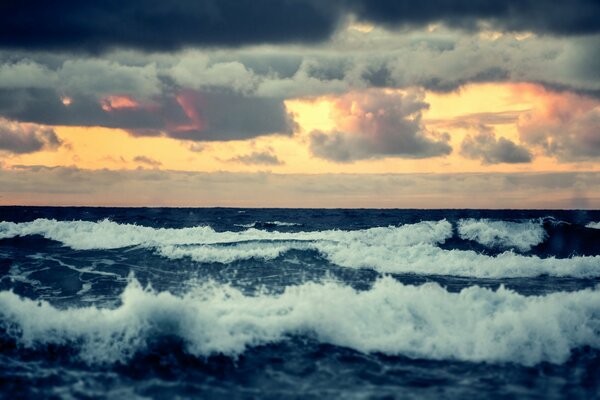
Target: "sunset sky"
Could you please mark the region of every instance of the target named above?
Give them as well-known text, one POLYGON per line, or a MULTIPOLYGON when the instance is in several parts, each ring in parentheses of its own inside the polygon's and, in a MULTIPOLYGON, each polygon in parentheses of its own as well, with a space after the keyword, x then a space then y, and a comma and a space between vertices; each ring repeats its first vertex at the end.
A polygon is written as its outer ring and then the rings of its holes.
POLYGON ((314 207, 517 208, 600 208, 600 2, 592 0, 546 1, 223 0, 121 1, 86 2, 63 0, 44 2, 26 0, 0 5, 0 204, 54 205, 314 207))

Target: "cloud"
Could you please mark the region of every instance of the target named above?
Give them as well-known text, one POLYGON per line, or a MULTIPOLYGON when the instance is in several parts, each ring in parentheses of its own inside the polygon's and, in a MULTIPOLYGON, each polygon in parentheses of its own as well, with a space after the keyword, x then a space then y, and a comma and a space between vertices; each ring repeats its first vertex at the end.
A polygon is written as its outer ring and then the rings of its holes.
POLYGON ((35 124, 20 123, 4 119, 0 119, 0 151, 5 151, 18 154, 31 153, 42 150, 57 149, 62 143, 53 129, 35 124))
POLYGON ((231 46, 262 43, 314 42, 326 39, 335 29, 339 21, 339 9, 313 0, 282 1, 278 0, 199 0, 174 0, 169 2, 153 0, 109 0, 98 3, 90 3, 72 0, 59 0, 49 4, 38 0, 25 0, 3 5, 0 14, 0 46, 11 48, 77 50, 79 51, 96 52, 119 47, 137 48, 143 50, 170 50, 192 46, 218 45, 231 46))
POLYGON ((512 141, 502 137, 497 139, 493 129, 484 125, 480 125, 479 132, 475 135, 468 135, 463 141, 461 145, 460 154, 467 158, 480 160, 485 164, 510 163, 528 163, 532 161, 532 154, 526 147, 516 144, 512 141))
POLYGON ((159 96, 146 103, 140 102, 129 96, 109 96, 100 98, 87 95, 76 95, 69 97, 69 102, 65 105, 64 98, 56 90, 36 88, 32 89, 0 89, 0 115, 14 120, 49 125, 82 126, 98 126, 124 129, 137 136, 150 136, 163 135, 179 139, 198 141, 215 141, 242 140, 270 134, 292 134, 295 128, 293 116, 288 113, 282 100, 278 99, 246 96, 240 94, 184 90, 159 96))
POLYGON ((163 164, 159 161, 145 156, 138 156, 134 157, 133 161, 137 163, 142 164, 149 166, 153 168, 157 168, 163 164))
POLYGON ((282 165, 285 163, 281 160, 274 154, 270 151, 257 151, 249 154, 237 156, 228 160, 234 162, 239 162, 248 165, 272 165, 270 166, 282 165))
POLYGON ((295 123, 292 115, 288 113, 283 102, 278 99, 255 97, 249 97, 232 94, 213 92, 202 92, 187 90, 179 93, 176 97, 176 102, 187 118, 178 125, 170 124, 165 131, 168 136, 180 139, 200 141, 229 140, 241 140, 269 134, 292 134, 295 129, 295 123))
POLYGON ((504 0, 487 1, 483 0, 424 1, 416 2, 409 0, 349 0, 349 3, 360 20, 392 27, 407 25, 411 26, 435 23, 445 23, 451 26, 472 30, 481 29, 487 26, 506 31, 530 31, 555 34, 586 34, 600 31, 600 23, 597 18, 600 13, 600 4, 593 0, 562 0, 554 1, 551 6, 538 1, 504 0))
POLYGON ((600 93, 599 55, 600 35, 566 38, 536 35, 521 37, 508 33, 491 38, 438 27, 432 33, 426 30, 392 31, 376 29, 369 33, 346 29, 317 46, 286 46, 188 49, 175 53, 143 53, 132 51, 114 51, 98 57, 60 53, 0 51, 0 90, 49 90, 62 97, 98 99, 115 95, 127 96, 149 103, 156 97, 168 97, 179 91, 192 89, 200 92, 280 99, 336 94, 373 87, 388 87, 403 88, 417 86, 436 91, 450 91, 470 82, 526 81, 541 83, 549 87, 600 93))
POLYGON ((0 169, 0 200, 2 204, 161 206, 305 207, 328 207, 479 208, 573 208, 574 204, 584 204, 591 209, 600 208, 600 172, 543 173, 429 174, 317 174, 233 173, 220 172, 212 173, 156 170, 152 169, 128 170, 86 170, 64 167, 23 166, 17 169, 0 169))
POLYGON ((363 159, 381 158, 391 156, 407 158, 426 158, 447 155, 453 150, 448 143, 449 135, 428 131, 421 121, 422 111, 428 108, 428 104, 424 102, 424 91, 413 89, 403 93, 387 93, 381 90, 375 90, 346 94, 333 101, 333 118, 337 127, 331 132, 313 131, 310 136, 310 149, 315 156, 337 162, 350 162, 363 159))
POLYGON ((600 158, 600 100, 571 93, 554 93, 540 89, 539 98, 541 103, 520 117, 517 125, 520 136, 522 142, 541 148, 547 155, 554 156, 563 161, 571 161, 592 160, 600 158))
POLYGON ((600 5, 594 0, 561 0, 554 2, 551 7, 541 2, 512 0, 481 1, 463 0, 450 1, 374 0, 338 0, 326 1, 304 0, 283 1, 277 0, 175 0, 171 1, 111 0, 95 3, 70 0, 57 0, 51 4, 38 0, 24 0, 3 5, 0 14, 0 46, 13 49, 55 49, 76 51, 97 52, 117 48, 132 48, 148 51, 167 51, 186 47, 221 46, 235 46, 270 43, 312 43, 326 40, 353 15, 361 21, 397 28, 407 26, 425 26, 432 23, 441 23, 469 30, 483 29, 487 27, 507 31, 531 31, 554 34, 584 34, 600 32, 600 5))

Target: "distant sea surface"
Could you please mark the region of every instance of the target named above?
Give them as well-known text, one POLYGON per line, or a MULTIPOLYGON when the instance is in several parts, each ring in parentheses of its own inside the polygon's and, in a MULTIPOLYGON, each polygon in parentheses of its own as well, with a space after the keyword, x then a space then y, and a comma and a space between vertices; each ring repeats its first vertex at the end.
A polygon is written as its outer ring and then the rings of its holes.
POLYGON ((0 207, 0 397, 8 399, 179 398, 253 399, 320 398, 366 399, 517 398, 599 398, 600 388, 600 211, 386 210, 91 208, 0 207))

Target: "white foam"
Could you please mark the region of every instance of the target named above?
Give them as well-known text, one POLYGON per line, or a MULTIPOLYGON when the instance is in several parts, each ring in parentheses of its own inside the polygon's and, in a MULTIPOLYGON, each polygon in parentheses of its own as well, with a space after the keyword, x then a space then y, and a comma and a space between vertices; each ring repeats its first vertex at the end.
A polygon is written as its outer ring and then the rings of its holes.
POLYGON ((93 307, 58 309, 43 301, 39 302, 20 298, 12 292, 0 292, 0 314, 2 327, 23 346, 30 348, 52 344, 76 346, 82 359, 90 363, 126 361, 135 353, 144 350, 149 340, 167 335, 179 337, 185 345, 186 351, 196 356, 206 356, 219 353, 234 356, 241 354, 249 347, 282 341, 290 335, 302 335, 312 337, 321 342, 351 348, 364 353, 380 352, 390 355, 403 355, 415 358, 518 363, 531 366, 543 361, 562 363, 568 359, 572 350, 583 346, 600 347, 600 290, 585 290, 569 293, 555 293, 543 296, 523 296, 503 288, 494 291, 477 287, 470 287, 458 293, 449 293, 437 284, 406 286, 386 276, 377 281, 370 290, 361 292, 337 283, 310 283, 288 288, 280 295, 261 294, 249 297, 226 285, 208 284, 197 287, 181 297, 165 292, 158 293, 142 287, 133 279, 122 294, 122 305, 115 309, 104 309, 93 307))
POLYGON ((421 243, 440 243, 452 236, 452 225, 447 221, 428 221, 396 227, 379 227, 352 231, 330 230, 311 232, 273 232, 262 230, 250 229, 240 232, 218 232, 207 226, 175 229, 167 228, 155 228, 129 224, 120 224, 107 220, 97 222, 79 221, 58 221, 50 219, 38 219, 22 223, 0 222, 0 239, 30 235, 41 235, 48 239, 58 241, 74 249, 111 249, 132 246, 157 247, 163 245, 177 245, 231 243, 247 241, 335 241, 342 242, 351 240, 366 243, 387 243, 388 245, 405 246, 421 243))
POLYGON ((331 262, 342 267, 357 268, 368 268, 387 273, 406 273, 447 275, 486 278, 550 276, 569 276, 587 278, 600 276, 600 256, 581 256, 562 259, 518 255, 509 250, 494 257, 472 251, 446 250, 436 246, 452 236, 452 225, 447 221, 428 221, 396 227, 381 227, 351 231, 332 230, 312 232, 273 232, 251 229, 240 232, 217 232, 209 227, 199 227, 176 229, 158 229, 135 225, 119 224, 106 220, 98 222, 73 221, 69 222, 39 219, 31 222, 18 224, 6 222, 0 222, 0 238, 36 234, 61 242, 75 249, 100 249, 139 246, 154 249, 160 255, 172 259, 187 257, 199 262, 215 262, 226 263, 253 258, 271 260, 290 250, 316 250, 331 262))
POLYGON ((598 229, 600 229, 600 221, 598 222, 591 222, 586 225, 587 228, 598 229))
POLYGON ((431 274, 486 278, 502 278, 531 277, 543 275, 588 278, 600 276, 600 256, 588 256, 572 257, 567 259, 547 258, 542 258, 535 256, 524 256, 508 251, 495 256, 488 256, 471 251, 453 250, 444 250, 426 243, 405 248, 395 249, 382 246, 355 247, 351 245, 347 248, 323 245, 322 250, 330 261, 341 266, 357 268, 372 268, 380 272, 389 273, 402 273, 431 274))
POLYGON ((514 248, 523 251, 528 251, 533 247, 543 242, 547 236, 543 226, 543 220, 521 222, 499 221, 495 221, 487 219, 463 219, 458 222, 458 232, 461 238, 475 241, 487 247, 493 248, 495 247, 507 249, 514 248))
POLYGON ((303 224, 290 222, 274 221, 269 221, 262 223, 264 222, 255 221, 255 222, 247 224, 233 224, 236 226, 246 228, 252 228, 262 224, 275 226, 282 227, 300 226, 303 224))
POLYGON ((424 275, 445 275, 484 278, 505 278, 534 277, 544 275, 563 277, 591 278, 600 276, 600 256, 582 256, 563 259, 526 256, 507 251, 496 256, 489 256, 472 251, 452 250, 445 250, 431 244, 418 244, 406 247, 366 244, 354 241, 346 242, 297 242, 275 243, 262 242, 244 243, 227 246, 161 246, 158 251, 162 256, 173 259, 188 257, 197 262, 215 262, 226 263, 253 258, 271 260, 290 250, 316 250, 332 263, 341 267, 373 269, 382 273, 412 273, 424 275))
POLYGON ((294 249, 306 250, 314 247, 302 242, 244 242, 233 245, 208 245, 186 246, 169 245, 157 247, 157 253, 164 257, 175 260, 188 257, 197 262, 208 263, 222 263, 227 264, 235 261, 253 259, 271 260, 276 258, 288 251, 294 249))

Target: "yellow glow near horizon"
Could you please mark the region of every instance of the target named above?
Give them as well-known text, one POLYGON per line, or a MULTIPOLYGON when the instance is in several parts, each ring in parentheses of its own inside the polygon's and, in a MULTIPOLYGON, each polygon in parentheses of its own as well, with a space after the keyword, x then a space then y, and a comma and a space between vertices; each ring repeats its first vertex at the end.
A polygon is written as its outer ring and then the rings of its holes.
MULTIPOLYGON (((56 132, 65 145, 55 151, 41 151, 33 154, 11 155, 4 159, 5 166, 22 165, 75 166, 84 169, 121 169, 154 168, 173 170, 250 172, 267 170, 280 173, 372 173, 507 172, 530 171, 568 171, 577 169, 600 170, 598 163, 560 163, 556 160, 536 154, 535 162, 528 164, 508 164, 482 165, 479 161, 466 159, 459 154, 460 144, 463 138, 474 131, 464 127, 457 127, 456 122, 478 121, 487 116, 509 115, 515 116, 536 106, 544 92, 537 86, 530 84, 488 83, 468 85, 455 92, 443 94, 428 92, 425 100, 431 106, 423 115, 423 121, 429 129, 450 133, 453 152, 450 156, 417 160, 388 157, 383 159, 364 160, 351 163, 337 163, 313 157, 309 149, 309 133, 314 130, 331 131, 337 126, 332 114, 334 96, 311 99, 295 99, 285 101, 287 109, 293 114, 299 129, 293 136, 273 135, 242 141, 220 142, 207 142, 195 147, 201 151, 191 151, 195 144, 164 137, 134 137, 121 129, 72 127, 55 127, 56 132), (264 151, 270 151, 283 161, 284 165, 248 165, 234 159, 237 157, 264 151), (155 165, 135 159, 140 156, 157 161, 155 165)), ((518 142, 518 135, 514 120, 496 119, 492 126, 498 136, 505 137, 518 142)))

